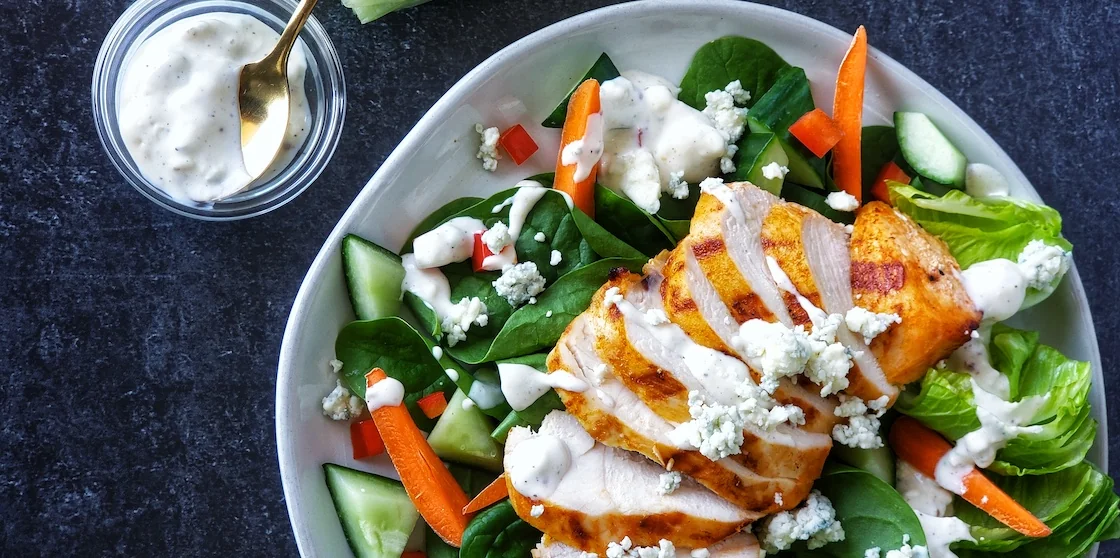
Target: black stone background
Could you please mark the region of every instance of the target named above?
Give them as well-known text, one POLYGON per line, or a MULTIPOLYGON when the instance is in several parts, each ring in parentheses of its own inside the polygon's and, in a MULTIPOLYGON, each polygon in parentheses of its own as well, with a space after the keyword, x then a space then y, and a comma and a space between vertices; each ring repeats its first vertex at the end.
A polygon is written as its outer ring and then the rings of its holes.
MULTIPOLYGON (((293 203, 261 218, 225 224, 192 221, 158 208, 121 181, 98 144, 90 111, 91 68, 102 39, 128 2, 121 0, 3 0, 0 5, 0 227, 0 459, 0 555, 255 556, 296 554, 281 489, 274 443, 274 377, 281 336, 291 302, 315 253, 344 210, 404 134, 455 81, 498 49, 541 27, 609 2, 601 0, 439 0, 362 27, 337 0, 324 0, 315 11, 343 55, 350 108, 341 147, 321 179, 293 203)), ((1120 4, 1095 1, 970 2, 946 0, 916 2, 778 0, 775 4, 849 30, 866 23, 874 45, 920 74, 971 114, 1010 154, 1050 204, 1061 210, 1091 302, 1110 393, 1120 393, 1117 303, 1117 198, 1120 59, 1120 4)), ((1120 401, 1112 400, 1108 421, 1116 433, 1120 401)), ((1102 556, 1120 556, 1120 544, 1106 545, 1102 556)), ((1116 456, 1119 437, 1109 441, 1116 456)))

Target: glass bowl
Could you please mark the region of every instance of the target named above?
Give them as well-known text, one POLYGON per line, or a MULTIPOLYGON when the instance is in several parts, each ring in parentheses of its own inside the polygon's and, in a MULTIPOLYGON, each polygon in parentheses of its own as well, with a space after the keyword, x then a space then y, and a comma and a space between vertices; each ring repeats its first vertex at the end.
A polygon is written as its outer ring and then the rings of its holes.
POLYGON ((228 12, 250 14, 280 33, 296 5, 295 0, 139 0, 129 7, 116 22, 103 44, 95 65, 92 89, 94 119, 100 139, 112 162, 127 182, 156 204, 181 215, 203 220, 235 220, 259 215, 280 207, 300 194, 321 174, 333 154, 339 140, 345 115, 345 87, 342 67, 337 53, 322 25, 312 15, 300 35, 308 60, 305 85, 311 117, 311 128, 300 150, 287 166, 268 180, 260 180, 236 195, 215 202, 197 203, 171 197, 144 176, 130 154, 120 132, 117 114, 122 71, 140 44, 164 27, 183 18, 211 12, 228 12))

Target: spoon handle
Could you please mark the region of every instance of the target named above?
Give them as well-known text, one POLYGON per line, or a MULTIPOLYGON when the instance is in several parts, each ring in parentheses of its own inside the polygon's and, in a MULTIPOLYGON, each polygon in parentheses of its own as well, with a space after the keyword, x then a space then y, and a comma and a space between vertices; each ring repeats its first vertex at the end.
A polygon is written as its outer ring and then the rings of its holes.
POLYGON ((300 33, 318 0, 301 0, 293 13, 273 50, 269 55, 273 60, 277 68, 282 74, 286 72, 287 65, 290 53, 300 33))

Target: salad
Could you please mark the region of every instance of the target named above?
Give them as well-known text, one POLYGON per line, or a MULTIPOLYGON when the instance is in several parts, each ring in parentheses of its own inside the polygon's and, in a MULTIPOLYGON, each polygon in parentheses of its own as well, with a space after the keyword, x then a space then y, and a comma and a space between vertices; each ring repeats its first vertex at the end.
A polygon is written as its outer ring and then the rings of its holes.
POLYGON ((479 160, 486 171, 541 156, 556 159, 555 173, 531 176, 488 198, 451 199, 420 223, 397 252, 350 234, 341 243, 342 258, 355 320, 340 330, 335 343, 337 386, 323 401, 324 415, 349 423, 354 459, 389 459, 400 480, 324 463, 325 479, 353 554, 374 557, 609 557, 818 556, 870 558, 1018 556, 1078 557, 1100 541, 1120 537, 1120 504, 1111 478, 1085 459, 1097 431, 1088 400, 1091 365, 1068 358, 1035 333, 1004 322, 1053 293, 1071 264, 1071 249, 1055 209, 1010 197, 1008 180, 992 167, 969 162, 926 114, 896 112, 893 126, 864 126, 862 111, 868 38, 861 26, 837 73, 835 99, 813 99, 806 73, 757 40, 730 35, 701 46, 680 82, 616 66, 605 52, 542 123, 561 134, 559 153, 543 153, 522 125, 503 130, 478 124, 479 160))

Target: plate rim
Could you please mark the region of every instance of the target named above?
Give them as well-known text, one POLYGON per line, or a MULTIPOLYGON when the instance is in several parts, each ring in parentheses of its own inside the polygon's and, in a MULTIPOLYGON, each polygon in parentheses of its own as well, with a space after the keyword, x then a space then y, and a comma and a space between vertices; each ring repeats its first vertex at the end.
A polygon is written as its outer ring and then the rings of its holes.
MULTIPOLYGON (((275 387, 275 415, 276 449, 286 510, 300 556, 312 554, 304 527, 296 524, 303 505, 294 499, 295 475, 283 414, 293 404, 283 386, 290 382, 295 371, 292 363, 308 302, 321 282, 322 275, 333 253, 353 222, 382 196, 404 164, 404 160, 461 101, 480 85, 490 70, 519 55, 522 51, 536 48, 569 34, 575 29, 641 12, 705 14, 721 17, 729 11, 778 17, 803 26, 810 32, 848 38, 852 36, 829 24, 806 15, 781 8, 736 0, 635 0, 588 11, 556 22, 531 33, 499 50, 464 75, 433 104, 402 139, 359 192, 326 238, 301 282, 286 322, 279 354, 275 387)), ((1025 186, 1028 197, 1038 202, 1042 200, 1036 189, 998 142, 964 110, 919 75, 872 45, 867 55, 893 76, 918 89, 924 89, 941 108, 955 115, 977 132, 980 138, 995 147, 989 154, 1014 172, 1008 178, 1025 186)), ((1100 446, 1101 463, 1094 463, 1107 473, 1109 460, 1107 412, 1099 343, 1086 292, 1075 263, 1071 262, 1066 281, 1070 281, 1081 326, 1092 336, 1088 357, 1093 370, 1092 381, 1100 385, 1099 397, 1089 399, 1099 423, 1097 440, 1105 440, 1100 446)), ((1089 556, 1096 556, 1098 545, 1094 545, 1089 556)))

